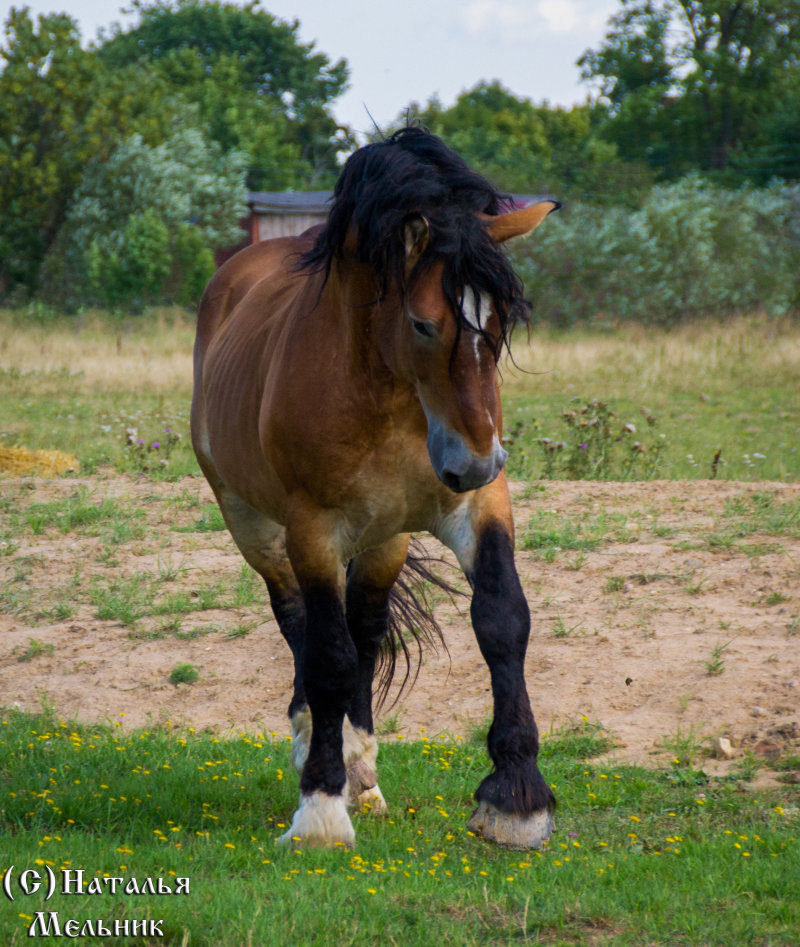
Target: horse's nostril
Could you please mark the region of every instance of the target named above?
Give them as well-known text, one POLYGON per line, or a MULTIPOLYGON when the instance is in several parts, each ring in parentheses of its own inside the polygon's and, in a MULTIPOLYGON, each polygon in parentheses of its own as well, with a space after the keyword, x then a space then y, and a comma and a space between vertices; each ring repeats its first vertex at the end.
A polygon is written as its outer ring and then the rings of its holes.
POLYGON ((460 476, 448 470, 444 470, 441 475, 441 479, 444 485, 455 492, 460 492, 460 486, 461 480, 460 476))

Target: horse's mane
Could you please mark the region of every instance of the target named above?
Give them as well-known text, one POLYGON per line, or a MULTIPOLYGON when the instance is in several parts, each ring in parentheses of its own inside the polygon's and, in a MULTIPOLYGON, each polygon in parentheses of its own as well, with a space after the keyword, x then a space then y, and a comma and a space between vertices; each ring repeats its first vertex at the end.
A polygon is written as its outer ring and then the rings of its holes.
POLYGON ((371 265, 376 276, 378 294, 383 296, 392 281, 403 293, 438 261, 443 263, 442 287, 454 313, 460 314, 459 325, 465 325, 461 296, 467 286, 490 296, 501 323, 501 342, 506 342, 514 321, 527 321, 529 306, 523 296, 523 288, 503 250, 492 239, 478 214, 498 215, 510 201, 485 178, 469 168, 464 160, 434 135, 420 127, 412 126, 401 129, 383 140, 360 148, 349 157, 335 186, 331 211, 312 248, 300 257, 297 268, 324 271, 326 280, 334 259, 341 259, 351 225, 357 234, 355 253, 357 261, 371 265), (429 222, 428 245, 410 275, 406 275, 405 223, 422 214, 429 222))

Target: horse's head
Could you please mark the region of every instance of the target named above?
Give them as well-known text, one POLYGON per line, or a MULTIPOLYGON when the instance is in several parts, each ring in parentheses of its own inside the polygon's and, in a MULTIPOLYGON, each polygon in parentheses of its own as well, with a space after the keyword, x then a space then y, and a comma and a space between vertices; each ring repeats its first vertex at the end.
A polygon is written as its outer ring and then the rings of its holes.
MULTIPOLYGON (((336 185, 329 220, 297 265, 330 275, 334 262, 355 281, 366 280, 355 297, 380 301, 374 310, 380 323, 375 337, 384 363, 394 375, 414 386, 427 419, 427 448, 438 479, 457 493, 476 489, 491 482, 501 472, 507 456, 500 443, 501 416, 495 366, 515 318, 526 314, 522 285, 498 244, 533 230, 558 203, 549 200, 503 214, 504 196, 434 135, 413 126, 359 149, 349 158, 336 185)), ((352 308, 372 310, 373 304, 362 302, 352 308)))
MULTIPOLYGON (((510 328, 508 312, 498 312, 498 303, 488 288, 468 284, 461 273, 449 270, 447 254, 435 254, 426 267, 417 267, 425 257, 431 237, 429 220, 420 214, 406 221, 403 228, 407 276, 406 291, 400 295, 400 312, 388 306, 378 336, 383 359, 394 373, 414 385, 427 421, 427 449, 436 476, 455 493, 473 490, 492 482, 503 468, 507 455, 500 442, 501 410, 495 366, 510 328)), ((499 216, 480 216, 480 225, 492 245, 531 232, 557 204, 552 201, 546 201, 499 216)))

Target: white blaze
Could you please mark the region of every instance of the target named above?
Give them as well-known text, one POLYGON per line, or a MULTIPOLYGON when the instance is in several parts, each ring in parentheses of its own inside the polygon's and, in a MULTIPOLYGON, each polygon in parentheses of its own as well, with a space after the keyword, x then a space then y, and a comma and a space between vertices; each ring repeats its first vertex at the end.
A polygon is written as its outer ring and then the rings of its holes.
POLYGON ((465 320, 475 331, 481 331, 490 311, 490 299, 487 293, 481 293, 479 296, 472 287, 466 287, 462 299, 462 309, 465 320))

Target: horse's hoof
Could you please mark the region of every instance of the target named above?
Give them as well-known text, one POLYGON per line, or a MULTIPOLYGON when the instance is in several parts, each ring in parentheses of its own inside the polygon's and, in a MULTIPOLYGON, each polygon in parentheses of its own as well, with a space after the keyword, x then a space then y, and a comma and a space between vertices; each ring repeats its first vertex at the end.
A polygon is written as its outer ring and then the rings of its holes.
POLYGON ((502 812, 483 800, 472 815, 468 824, 468 829, 485 839, 505 848, 516 849, 540 849, 546 843, 555 827, 553 816, 548 809, 540 810, 529 816, 502 812))
POLYGON ((360 805, 362 796, 368 801, 367 794, 377 786, 378 778, 374 768, 370 766, 362 759, 355 759, 347 765, 346 772, 347 778, 346 787, 347 799, 349 807, 356 807, 360 805))
POLYGON ((379 815, 385 814, 387 810, 387 806, 382 793, 377 784, 364 790, 357 796, 355 804, 359 810, 368 812, 379 815))
POLYGON ((278 844, 285 845, 293 848, 308 847, 328 847, 341 846, 352 849, 355 842, 355 834, 343 798, 339 796, 331 796, 322 792, 315 792, 308 795, 301 794, 301 800, 288 831, 277 839, 278 844))

